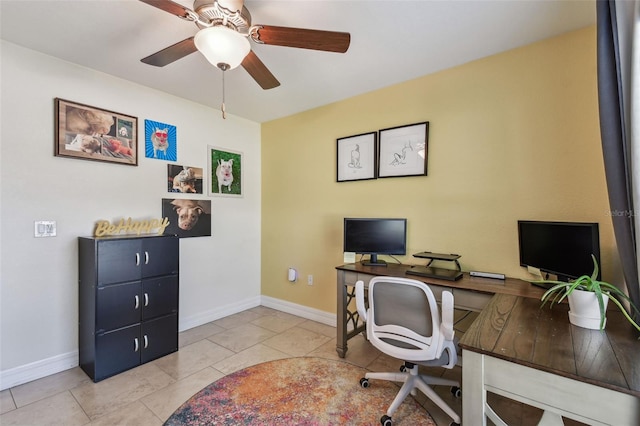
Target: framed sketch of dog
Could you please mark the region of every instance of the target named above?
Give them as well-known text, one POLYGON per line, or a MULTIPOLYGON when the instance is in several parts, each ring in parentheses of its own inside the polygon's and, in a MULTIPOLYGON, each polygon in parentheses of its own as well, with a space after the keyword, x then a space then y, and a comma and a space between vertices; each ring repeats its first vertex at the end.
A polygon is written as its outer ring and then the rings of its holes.
POLYGON ((212 146, 208 146, 208 156, 209 196, 243 197, 243 154, 239 152, 212 146))
POLYGON ((379 130, 379 143, 378 178, 390 177, 423 176, 427 176, 428 152, 428 139, 429 121, 379 130))
POLYGON ((376 178, 377 131, 368 133, 347 137, 337 139, 337 182, 373 179, 376 178))
POLYGON ((138 147, 137 134, 138 119, 135 117, 111 111, 58 98, 55 98, 55 132, 54 155, 57 156, 138 166, 138 147))

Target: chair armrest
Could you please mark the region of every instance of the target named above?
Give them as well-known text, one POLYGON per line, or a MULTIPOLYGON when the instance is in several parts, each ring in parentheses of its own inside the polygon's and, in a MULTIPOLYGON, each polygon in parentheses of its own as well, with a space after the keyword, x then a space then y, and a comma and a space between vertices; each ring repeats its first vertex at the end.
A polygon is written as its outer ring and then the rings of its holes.
POLYGON ((442 312, 441 329, 445 339, 448 340, 453 340, 455 334, 453 326, 454 318, 454 298, 452 293, 448 291, 442 291, 442 312))
POLYGON ((361 279, 355 283, 356 305, 357 311, 361 319, 366 322, 367 317, 367 313, 365 301, 364 288, 364 283, 361 279))

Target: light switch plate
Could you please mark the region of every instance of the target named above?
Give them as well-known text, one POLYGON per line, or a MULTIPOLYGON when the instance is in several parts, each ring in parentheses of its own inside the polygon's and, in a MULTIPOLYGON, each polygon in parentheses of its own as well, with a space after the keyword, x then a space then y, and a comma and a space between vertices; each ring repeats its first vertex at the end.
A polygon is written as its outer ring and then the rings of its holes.
POLYGON ((56 221, 34 221, 34 237, 56 237, 56 221))

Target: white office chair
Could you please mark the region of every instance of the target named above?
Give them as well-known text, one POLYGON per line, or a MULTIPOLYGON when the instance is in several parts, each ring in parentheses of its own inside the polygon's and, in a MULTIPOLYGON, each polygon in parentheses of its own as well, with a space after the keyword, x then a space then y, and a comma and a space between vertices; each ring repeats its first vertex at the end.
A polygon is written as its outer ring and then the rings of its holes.
POLYGON ((428 385, 443 385, 452 386, 451 391, 456 396, 460 396, 460 384, 456 381, 418 374, 418 365, 435 366, 451 369, 456 365, 457 357, 453 325, 453 295, 447 291, 442 292, 442 320, 441 322, 436 300, 430 288, 424 283, 413 279, 394 277, 373 277, 368 286, 368 309, 366 308, 364 284, 361 280, 356 283, 356 304, 359 315, 366 322, 367 338, 377 348, 387 354, 405 362, 398 372, 385 372, 367 373, 360 383, 365 388, 369 386, 369 379, 379 379, 398 382, 403 382, 401 389, 381 420, 382 426, 391 426, 392 422, 391 417, 407 396, 417 388, 453 419, 452 425, 459 425, 462 418, 428 385))

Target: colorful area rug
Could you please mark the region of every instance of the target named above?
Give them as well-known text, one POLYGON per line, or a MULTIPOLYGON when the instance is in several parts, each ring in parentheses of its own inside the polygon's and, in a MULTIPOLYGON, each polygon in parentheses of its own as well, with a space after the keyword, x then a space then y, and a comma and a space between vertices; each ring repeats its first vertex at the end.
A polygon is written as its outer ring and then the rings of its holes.
MULTIPOLYGON (((253 366, 228 375, 206 387, 187 401, 165 422, 165 426, 190 425, 294 425, 298 426, 343 425, 380 425, 380 417, 384 414, 400 388, 394 383, 382 381, 372 382, 369 388, 361 388, 358 381, 368 370, 345 362, 308 357, 301 357, 272 361, 253 366)), ((414 426, 419 425, 436 426, 429 415, 412 397, 408 397, 393 416, 394 426, 414 426)))

